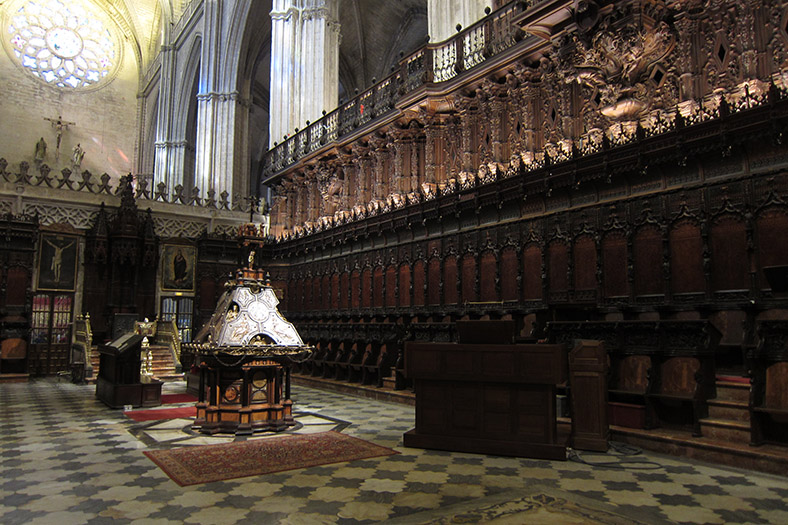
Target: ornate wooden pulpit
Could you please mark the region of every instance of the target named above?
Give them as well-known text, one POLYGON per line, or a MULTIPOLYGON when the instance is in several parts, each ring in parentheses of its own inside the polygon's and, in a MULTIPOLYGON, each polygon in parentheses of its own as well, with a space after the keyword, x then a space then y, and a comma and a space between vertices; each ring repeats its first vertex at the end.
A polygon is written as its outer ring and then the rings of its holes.
POLYGON ((161 405, 161 392, 162 382, 145 378, 141 381, 140 370, 140 354, 143 336, 127 332, 109 343, 99 346, 100 360, 99 372, 96 384, 96 396, 102 401, 112 408, 119 408, 129 405, 136 407, 149 407, 161 405))
POLYGON ((566 443, 559 440, 556 422, 556 385, 566 380, 566 348, 562 345, 536 344, 434 343, 408 342, 405 347, 405 368, 407 376, 413 379, 416 398, 416 427, 404 435, 404 446, 465 452, 562 460, 566 460, 566 443))
POLYGON ((226 433, 245 435, 265 431, 282 431, 294 425, 290 395, 290 371, 292 362, 306 360, 311 354, 313 348, 303 343, 294 326, 285 319, 277 309, 278 300, 262 270, 243 268, 233 281, 227 283, 225 292, 219 301, 210 322, 202 328, 192 343, 184 344, 183 348, 193 353, 200 372, 198 395, 197 414, 192 428, 205 434, 226 433))

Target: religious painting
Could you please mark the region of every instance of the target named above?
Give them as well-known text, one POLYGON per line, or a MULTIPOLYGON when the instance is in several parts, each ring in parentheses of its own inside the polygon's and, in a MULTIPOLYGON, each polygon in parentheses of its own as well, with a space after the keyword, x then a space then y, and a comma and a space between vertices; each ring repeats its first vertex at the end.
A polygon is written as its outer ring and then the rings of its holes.
POLYGON ((162 257, 161 288, 164 291, 182 291, 189 292, 194 290, 196 250, 194 246, 178 245, 163 245, 162 257))
POLYGON ((40 238, 38 264, 37 290, 66 291, 75 291, 78 247, 78 237, 74 236, 49 233, 42 233, 40 238))

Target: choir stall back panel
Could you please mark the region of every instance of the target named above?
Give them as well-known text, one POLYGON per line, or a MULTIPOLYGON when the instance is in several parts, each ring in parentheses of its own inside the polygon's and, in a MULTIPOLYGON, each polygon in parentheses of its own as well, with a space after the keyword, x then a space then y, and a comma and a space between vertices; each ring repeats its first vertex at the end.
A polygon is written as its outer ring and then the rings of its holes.
POLYGON ((405 348, 406 376, 413 379, 416 398, 416 428, 404 434, 404 444, 409 447, 561 460, 566 460, 566 444, 559 442, 556 425, 556 385, 566 380, 566 351, 563 345, 421 343, 408 341, 405 348))

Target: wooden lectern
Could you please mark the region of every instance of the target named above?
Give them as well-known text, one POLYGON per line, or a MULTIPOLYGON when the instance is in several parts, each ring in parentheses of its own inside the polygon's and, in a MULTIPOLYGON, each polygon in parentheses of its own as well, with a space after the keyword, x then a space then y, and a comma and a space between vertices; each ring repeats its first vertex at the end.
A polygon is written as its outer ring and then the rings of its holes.
POLYGON ((96 385, 96 396, 107 405, 113 408, 121 408, 128 405, 135 407, 149 407, 161 405, 161 392, 162 382, 155 380, 141 383, 140 372, 140 353, 143 336, 132 333, 127 333, 117 338, 109 343, 99 346, 100 360, 99 372, 96 385))
MULTIPOLYGON (((566 444, 558 441, 556 419, 556 385, 566 380, 566 348, 562 345, 538 344, 425 343, 407 342, 405 348, 405 370, 408 377, 413 379, 416 399, 416 428, 404 434, 404 445, 409 447, 561 460, 566 460, 566 444)), ((487 333, 494 321, 474 321, 488 324, 479 330, 487 333)))

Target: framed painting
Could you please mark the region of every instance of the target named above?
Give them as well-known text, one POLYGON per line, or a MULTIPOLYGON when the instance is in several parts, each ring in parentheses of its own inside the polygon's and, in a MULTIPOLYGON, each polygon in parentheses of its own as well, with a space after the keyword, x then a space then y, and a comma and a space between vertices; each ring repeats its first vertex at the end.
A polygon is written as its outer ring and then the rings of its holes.
POLYGON ((173 291, 190 292, 194 291, 196 251, 195 247, 183 245, 163 245, 162 252, 161 291, 173 291))
POLYGON ((41 233, 38 254, 37 276, 36 289, 44 291, 75 291, 78 247, 78 236, 47 233, 41 233))

